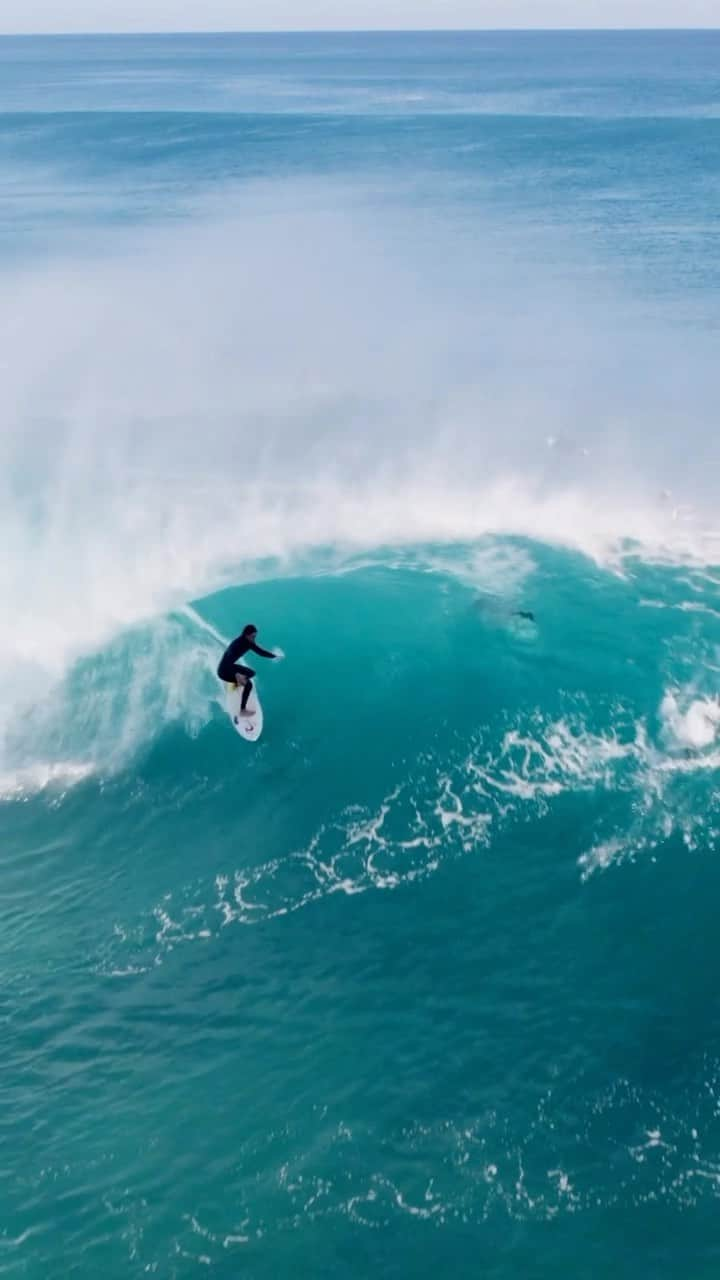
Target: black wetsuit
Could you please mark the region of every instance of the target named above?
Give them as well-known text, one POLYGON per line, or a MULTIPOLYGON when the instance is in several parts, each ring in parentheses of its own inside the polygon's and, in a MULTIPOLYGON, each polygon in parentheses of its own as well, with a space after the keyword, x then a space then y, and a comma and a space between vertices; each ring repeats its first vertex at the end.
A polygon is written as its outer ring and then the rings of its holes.
POLYGON ((252 688, 252 680, 256 673, 253 669, 240 664, 237 660, 250 650, 264 658, 274 658, 275 654, 260 647, 243 633, 232 641, 223 654, 217 669, 217 675, 221 680, 234 685, 238 674, 245 676, 246 680, 243 690, 240 709, 245 710, 252 688))

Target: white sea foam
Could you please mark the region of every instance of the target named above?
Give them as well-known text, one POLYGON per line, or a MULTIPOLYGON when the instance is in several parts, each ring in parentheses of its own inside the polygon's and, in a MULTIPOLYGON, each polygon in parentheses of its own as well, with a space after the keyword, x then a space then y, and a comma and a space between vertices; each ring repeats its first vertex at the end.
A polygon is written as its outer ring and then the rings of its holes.
POLYGON ((696 697, 687 691, 667 691, 663 699, 660 710, 667 738, 678 745, 699 750, 711 746, 717 741, 720 734, 720 699, 716 697, 696 697))
POLYGON ((24 799, 30 795, 45 791, 60 793, 92 776, 95 771, 94 765, 88 762, 77 761, 49 762, 37 761, 33 764, 0 774, 0 797, 1 801, 24 799))

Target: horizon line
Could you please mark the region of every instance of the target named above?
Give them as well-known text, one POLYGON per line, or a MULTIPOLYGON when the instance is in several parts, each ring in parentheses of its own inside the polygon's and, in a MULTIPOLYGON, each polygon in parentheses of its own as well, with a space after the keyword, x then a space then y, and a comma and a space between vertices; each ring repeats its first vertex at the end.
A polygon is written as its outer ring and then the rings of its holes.
POLYGON ((603 26, 599 27, 539 26, 425 27, 292 28, 250 28, 120 29, 17 31, 0 31, 0 39, 22 39, 62 37, 179 36, 218 35, 278 36, 297 35, 403 35, 426 34, 587 34, 624 33, 631 34, 720 32, 720 22, 714 26, 701 25, 685 26, 603 26))

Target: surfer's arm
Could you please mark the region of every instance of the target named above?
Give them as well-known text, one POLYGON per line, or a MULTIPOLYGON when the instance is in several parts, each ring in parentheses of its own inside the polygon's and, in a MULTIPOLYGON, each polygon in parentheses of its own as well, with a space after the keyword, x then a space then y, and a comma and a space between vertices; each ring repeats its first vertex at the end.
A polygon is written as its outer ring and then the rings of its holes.
POLYGON ((264 649, 253 642, 250 646, 253 652, 265 658, 273 659, 276 657, 275 653, 264 649))

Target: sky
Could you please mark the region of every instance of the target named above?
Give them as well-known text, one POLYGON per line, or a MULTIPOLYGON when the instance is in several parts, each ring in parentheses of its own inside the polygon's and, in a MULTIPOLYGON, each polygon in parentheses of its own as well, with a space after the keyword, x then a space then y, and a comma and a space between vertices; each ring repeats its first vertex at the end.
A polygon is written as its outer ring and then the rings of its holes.
POLYGON ((288 30, 429 28, 540 27, 720 27, 720 0, 0 0, 0 33, 109 31, 288 30))

